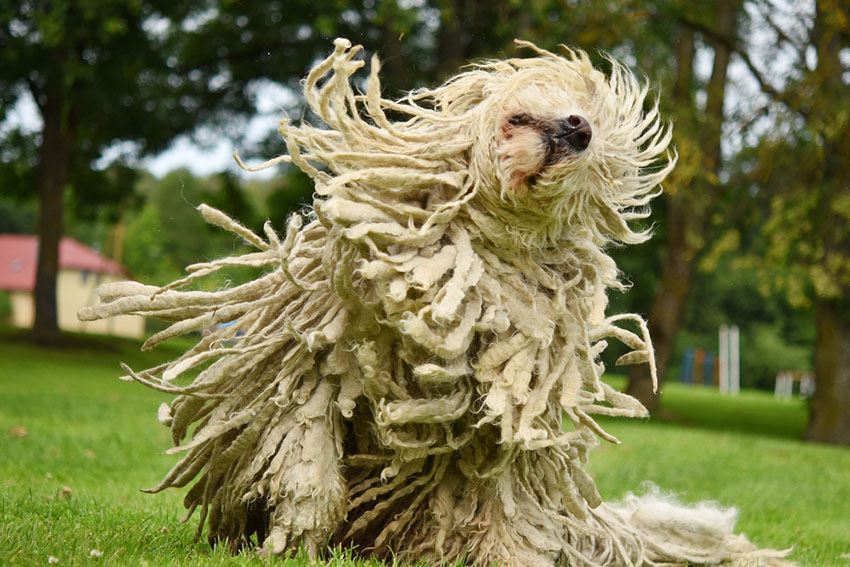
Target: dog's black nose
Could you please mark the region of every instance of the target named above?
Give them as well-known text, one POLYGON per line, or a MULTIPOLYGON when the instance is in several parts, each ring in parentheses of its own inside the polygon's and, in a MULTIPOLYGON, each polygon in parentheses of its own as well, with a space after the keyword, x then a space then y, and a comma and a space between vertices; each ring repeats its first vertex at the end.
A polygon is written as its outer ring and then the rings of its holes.
POLYGON ((560 127, 557 136, 561 140, 574 151, 582 151, 587 148, 592 138, 592 130, 586 119, 578 115, 572 115, 560 122, 560 127))

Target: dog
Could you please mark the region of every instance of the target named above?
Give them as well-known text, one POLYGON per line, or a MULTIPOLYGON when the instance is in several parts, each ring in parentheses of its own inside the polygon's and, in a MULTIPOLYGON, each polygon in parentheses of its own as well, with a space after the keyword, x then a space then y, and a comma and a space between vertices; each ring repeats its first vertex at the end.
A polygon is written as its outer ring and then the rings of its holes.
POLYGON ((311 214, 292 216, 281 236, 267 223, 261 237, 214 208, 199 207, 206 220, 242 237, 258 251, 189 267, 187 277, 162 288, 127 282, 102 286, 102 303, 79 313, 86 320, 122 313, 146 314, 174 322, 147 342, 145 349, 173 336, 227 322, 174 362, 141 372, 125 367, 128 379, 177 396, 158 413, 183 457, 152 492, 194 483, 184 498, 190 514, 200 509, 198 538, 206 524, 210 541, 280 554, 302 545, 314 559, 328 546, 356 547, 360 552, 437 562, 466 558, 470 564, 515 566, 684 564, 689 561, 719 562, 762 552, 732 536, 728 514, 659 506, 672 530, 636 498, 620 506, 604 504, 584 464, 599 440, 617 441, 594 420, 593 415, 647 416, 642 404, 604 383, 600 354, 612 338, 632 349, 617 362, 654 364, 647 326, 636 314, 605 316, 607 290, 623 288, 607 248, 649 238, 631 224, 649 215, 648 205, 675 162, 670 129, 648 97, 648 88, 612 59, 609 74, 596 69, 584 51, 565 49, 561 55, 518 41, 532 56, 476 63, 437 88, 413 91, 397 101, 381 97, 379 59, 373 58, 364 93, 354 91, 351 78, 365 63, 348 40, 338 39, 332 54, 313 68, 303 84, 306 103, 323 124, 280 122, 288 152, 262 167, 288 161, 314 179, 316 196, 311 214), (261 277, 237 287, 210 292, 178 290, 189 282, 230 264, 266 268, 261 277), (628 319, 637 324, 637 334, 619 325, 628 319), (188 386, 178 378, 194 371, 197 375, 188 386))

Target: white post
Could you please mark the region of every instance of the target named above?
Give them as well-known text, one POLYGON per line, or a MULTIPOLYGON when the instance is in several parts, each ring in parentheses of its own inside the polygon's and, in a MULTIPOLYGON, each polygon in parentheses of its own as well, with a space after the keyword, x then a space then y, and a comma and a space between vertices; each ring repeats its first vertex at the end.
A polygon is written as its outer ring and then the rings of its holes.
POLYGON ((812 375, 806 372, 801 379, 800 390, 800 398, 809 398, 813 393, 814 389, 814 385, 812 375))
POLYGON ((783 399, 784 395, 785 388, 786 372, 781 371, 776 375, 775 382, 775 398, 779 399, 783 399))
POLYGON ((730 360, 729 393, 736 396, 740 390, 740 368, 739 345, 739 329, 736 325, 732 325, 729 330, 729 356, 730 360))
POLYGON ((814 388, 812 388, 812 375, 807 372, 800 378, 800 398, 811 398, 814 388))
POLYGON ((728 350, 729 342, 729 328, 725 325, 721 325, 719 332, 719 356, 718 365, 719 375, 718 373, 719 391, 722 393, 727 393, 729 389, 729 354, 728 350))

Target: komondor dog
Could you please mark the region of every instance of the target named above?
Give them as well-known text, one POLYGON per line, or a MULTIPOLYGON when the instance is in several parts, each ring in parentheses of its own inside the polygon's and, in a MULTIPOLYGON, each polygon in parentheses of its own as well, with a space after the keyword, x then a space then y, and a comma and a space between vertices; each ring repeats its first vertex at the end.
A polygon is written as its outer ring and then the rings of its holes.
POLYGON ((146 349, 175 336, 226 322, 176 361, 143 371, 127 370, 129 379, 177 396, 158 416, 171 430, 176 451, 185 455, 152 492, 194 483, 184 498, 190 512, 200 509, 199 535, 206 524, 210 540, 237 546, 256 544, 276 555, 303 544, 313 558, 329 545, 355 546, 360 552, 437 562, 465 557, 474 566, 615 566, 707 564, 781 565, 783 553, 760 550, 732 532, 735 512, 704 504, 688 508, 653 493, 614 505, 603 503, 585 464, 600 438, 616 442, 594 419, 594 415, 646 417, 642 405, 604 383, 599 355, 612 337, 632 349, 619 363, 654 363, 645 323, 633 314, 604 317, 606 289, 623 287, 606 246, 641 242, 649 236, 629 224, 648 215, 647 206, 676 160, 667 150, 671 134, 653 106, 645 110, 647 88, 616 62, 609 76, 595 69, 583 52, 566 50, 563 57, 520 41, 534 56, 479 63, 435 89, 414 91, 400 100, 382 99, 378 60, 373 58, 365 95, 354 91, 350 78, 364 64, 348 41, 336 40, 334 52, 310 72, 303 86, 307 104, 324 125, 281 123, 288 154, 265 164, 289 161, 313 178, 317 194, 310 217, 292 216, 282 237, 267 223, 263 239, 217 210, 200 206, 203 217, 240 236, 258 251, 189 267, 189 276, 162 288, 126 282, 101 287, 102 304, 80 311, 85 321, 125 313, 144 314, 175 322, 146 342, 146 349), (243 285, 213 292, 177 290, 199 277, 231 265, 265 267, 263 276, 243 285), (619 326, 626 319, 636 323, 637 334, 619 326))

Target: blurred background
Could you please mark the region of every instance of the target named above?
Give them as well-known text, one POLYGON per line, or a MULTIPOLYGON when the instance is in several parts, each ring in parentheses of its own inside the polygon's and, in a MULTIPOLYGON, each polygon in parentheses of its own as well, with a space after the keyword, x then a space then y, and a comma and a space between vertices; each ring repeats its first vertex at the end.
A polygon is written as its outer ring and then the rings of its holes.
MULTIPOLYGON (((661 379, 724 387, 737 351, 739 387, 810 396, 806 439, 850 445, 850 6, 841 0, 590 1, 566 0, 364 0, 360 2, 285 0, 53 0, 0 0, 0 326, 26 329, 30 341, 59 346, 69 333, 90 332, 140 337, 158 329, 156 321, 125 321, 85 327, 73 317, 77 307, 95 302, 94 288, 100 282, 129 277, 158 286, 179 278, 187 264, 243 251, 241 242, 204 224, 194 207, 204 202, 223 210, 257 231, 267 218, 282 230, 286 216, 310 203, 313 186, 300 171, 283 165, 256 175, 240 171, 230 155, 236 148, 248 163, 258 163, 286 150, 274 129, 284 113, 302 118, 299 82, 311 66, 331 51, 333 37, 346 37, 382 58, 385 97, 444 80, 469 60, 518 55, 512 39, 524 38, 553 51, 560 44, 584 48, 603 70, 609 52, 648 81, 673 125, 679 163, 653 208, 654 239, 636 247, 611 250, 632 290, 611 297, 611 311, 633 311, 649 317, 661 379), (724 329, 739 340, 720 345, 724 329)), ((645 367, 631 368, 625 387, 655 411, 659 404, 645 367)), ((235 271, 202 285, 217 287, 253 276, 235 271)))

